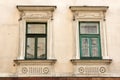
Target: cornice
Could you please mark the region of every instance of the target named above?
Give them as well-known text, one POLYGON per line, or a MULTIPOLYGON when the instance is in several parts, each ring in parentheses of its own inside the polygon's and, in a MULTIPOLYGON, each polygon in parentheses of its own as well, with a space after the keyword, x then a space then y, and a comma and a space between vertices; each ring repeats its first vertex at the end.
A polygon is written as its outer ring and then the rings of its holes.
POLYGON ((18 5, 16 6, 17 8, 20 12, 23 11, 54 11, 56 8, 56 6, 52 6, 44 5, 18 5))
POLYGON ((109 7, 107 6, 70 6, 69 9, 70 7, 71 11, 105 11, 106 12, 109 7))

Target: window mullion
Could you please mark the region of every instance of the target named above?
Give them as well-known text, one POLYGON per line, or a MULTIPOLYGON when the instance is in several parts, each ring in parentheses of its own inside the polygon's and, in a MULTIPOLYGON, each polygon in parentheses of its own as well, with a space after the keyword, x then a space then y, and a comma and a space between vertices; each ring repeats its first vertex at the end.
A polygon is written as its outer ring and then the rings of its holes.
POLYGON ((92 56, 92 49, 91 42, 91 38, 89 38, 89 52, 91 58, 92 56))
POLYGON ((35 37, 35 53, 34 54, 36 60, 37 58, 37 49, 38 39, 39 38, 35 37))

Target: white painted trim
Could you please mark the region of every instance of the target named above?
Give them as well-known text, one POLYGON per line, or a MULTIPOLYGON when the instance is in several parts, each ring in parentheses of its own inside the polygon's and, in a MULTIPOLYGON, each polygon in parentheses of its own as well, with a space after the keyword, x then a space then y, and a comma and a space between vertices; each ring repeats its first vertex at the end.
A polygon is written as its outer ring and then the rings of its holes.
POLYGON ((20 19, 19 24, 20 22, 19 31, 19 37, 20 35, 19 40, 20 38, 19 43, 19 52, 17 60, 18 59, 24 59, 25 55, 25 44, 26 28, 26 22, 47 22, 47 59, 53 59, 54 57, 53 50, 52 52, 53 48, 53 45, 52 47, 53 43, 53 30, 52 32, 53 28, 53 19, 52 21, 53 16, 53 12, 55 8, 55 6, 19 6, 17 7, 20 12, 20 19), (40 8, 40 12, 39 10, 40 8), (44 9, 46 10, 43 10, 44 9))
POLYGON ((80 45, 79 40, 79 27, 78 20, 75 21, 75 26, 73 27, 76 27, 76 59, 80 59, 80 50, 79 43, 80 45))
MULTIPOLYGON (((101 48, 102 58, 105 59, 109 59, 109 57, 107 47, 107 40, 106 27, 105 18, 105 14, 104 10, 108 10, 107 9, 106 7, 101 7, 104 9, 100 10, 96 10, 95 7, 91 7, 90 8, 88 11, 80 10, 83 9, 84 7, 73 7, 74 11, 73 14, 74 18, 73 16, 74 19, 73 24, 73 28, 75 28, 75 35, 73 35, 77 37, 75 37, 76 45, 75 43, 76 47, 76 53, 75 57, 76 59, 80 59, 80 48, 79 43, 80 45, 79 40, 79 27, 78 29, 79 25, 79 22, 82 21, 96 21, 100 22, 100 34, 101 38, 100 36, 101 40, 101 48), (93 8, 94 8, 93 13, 92 10, 93 8), (82 14, 84 13, 87 15, 82 14), (81 9, 79 10, 78 11, 79 8, 81 9)), ((98 7, 97 7, 98 9, 100 8, 98 7)))
POLYGON ((20 24, 19 28, 20 26, 19 30, 20 28, 20 35, 19 33, 20 39, 20 43, 19 41, 20 48, 19 46, 20 50, 18 51, 20 51, 19 55, 17 59, 24 59, 25 53, 25 34, 26 28, 26 24, 25 20, 21 20, 23 21, 20 21, 19 25, 20 24))

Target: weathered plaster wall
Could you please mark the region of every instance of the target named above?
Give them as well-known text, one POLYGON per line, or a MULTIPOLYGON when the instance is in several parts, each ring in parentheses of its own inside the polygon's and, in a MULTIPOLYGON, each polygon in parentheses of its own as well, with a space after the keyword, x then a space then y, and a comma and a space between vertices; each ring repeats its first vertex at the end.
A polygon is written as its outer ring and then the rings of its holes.
POLYGON ((118 0, 28 0, 4 0, 0 1, 0 11, 1 9, 0 18, 0 61, 0 75, 4 75, 10 74, 15 72, 15 68, 13 62, 14 58, 15 60, 19 52, 19 20, 18 22, 19 17, 19 13, 17 9, 16 10, 16 5, 56 5, 57 7, 57 8, 54 13, 53 30, 53 52, 55 55, 56 60, 57 58, 57 62, 55 65, 55 72, 58 74, 69 73, 73 72, 73 66, 71 62, 70 61, 75 53, 75 37, 73 32, 72 21, 72 14, 69 8, 69 6, 109 6, 109 8, 106 15, 106 22, 107 42, 107 47, 109 56, 113 59, 112 63, 110 66, 111 73, 115 73, 115 76, 120 76, 120 63, 119 65, 120 60, 119 56, 120 56, 120 34, 120 19, 120 7, 119 5, 120 1, 118 0))

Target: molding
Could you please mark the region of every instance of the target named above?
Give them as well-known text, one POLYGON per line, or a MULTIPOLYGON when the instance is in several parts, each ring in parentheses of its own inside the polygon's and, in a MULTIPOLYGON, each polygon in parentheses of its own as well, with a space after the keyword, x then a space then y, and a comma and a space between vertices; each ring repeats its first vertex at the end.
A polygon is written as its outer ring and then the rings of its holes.
POLYGON ((23 64, 21 63, 26 64, 31 64, 33 63, 38 64, 56 64, 54 63, 58 60, 54 59, 50 59, 44 60, 26 60, 18 59, 13 61, 18 65, 23 64))
POLYGON ((45 5, 47 6, 43 5, 45 6, 35 5, 18 5, 16 6, 19 11, 54 11, 56 8, 56 6, 49 6, 45 5))
POLYGON ((106 12, 109 7, 107 6, 70 6, 69 9, 70 7, 71 11, 105 11, 106 12))
POLYGON ((86 60, 74 59, 69 60, 74 64, 79 63, 105 63, 110 64, 112 61, 112 59, 108 59, 96 60, 86 60))

